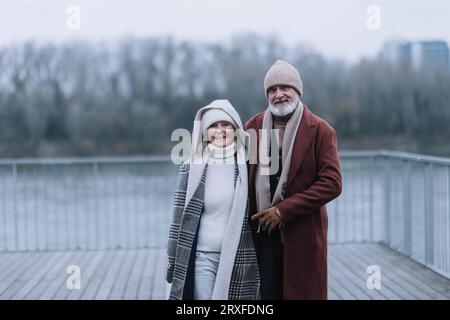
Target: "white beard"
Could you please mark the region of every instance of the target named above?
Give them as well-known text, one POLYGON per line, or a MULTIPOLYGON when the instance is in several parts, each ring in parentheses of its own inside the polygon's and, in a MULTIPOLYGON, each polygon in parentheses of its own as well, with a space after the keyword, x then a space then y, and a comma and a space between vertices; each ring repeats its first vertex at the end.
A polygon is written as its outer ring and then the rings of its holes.
POLYGON ((288 106, 285 107, 280 109, 280 108, 275 107, 270 101, 269 104, 269 110, 273 115, 281 117, 284 116, 288 115, 294 112, 297 106, 299 101, 299 97, 295 97, 289 102, 288 106))

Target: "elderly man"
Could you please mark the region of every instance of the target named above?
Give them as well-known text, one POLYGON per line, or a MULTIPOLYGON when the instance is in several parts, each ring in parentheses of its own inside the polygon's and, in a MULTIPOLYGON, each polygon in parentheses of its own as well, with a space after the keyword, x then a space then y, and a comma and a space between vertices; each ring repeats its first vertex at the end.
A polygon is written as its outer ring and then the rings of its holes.
POLYGON ((298 72, 291 64, 278 59, 268 71, 264 81, 265 92, 269 105, 267 109, 251 118, 245 125, 245 130, 256 130, 258 154, 265 150, 271 158, 270 171, 259 156, 257 163, 249 163, 249 205, 261 276, 261 299, 327 299, 327 232, 328 224, 325 204, 334 199, 341 193, 341 175, 337 149, 336 131, 324 120, 315 115, 299 100, 303 93, 303 86, 298 72), (279 133, 279 139, 271 139, 274 131, 279 133), (270 146, 263 141, 269 141, 270 146), (274 144, 279 147, 274 149, 274 144))

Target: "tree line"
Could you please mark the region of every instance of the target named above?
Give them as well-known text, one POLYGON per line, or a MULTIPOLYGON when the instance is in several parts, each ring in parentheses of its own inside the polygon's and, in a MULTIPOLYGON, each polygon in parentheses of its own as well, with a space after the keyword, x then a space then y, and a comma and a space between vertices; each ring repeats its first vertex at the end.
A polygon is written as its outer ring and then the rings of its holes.
POLYGON ((340 149, 383 148, 444 155, 450 155, 450 70, 416 69, 407 64, 384 61, 380 58, 363 59, 355 63, 327 59, 309 46, 300 44, 288 46, 274 37, 264 37, 253 34, 245 34, 234 37, 228 44, 178 41, 170 37, 140 38, 126 38, 113 43, 96 43, 80 41, 60 44, 28 42, 0 48, 0 158, 30 157, 167 154, 175 143, 170 141, 170 133, 177 128, 191 129, 196 110, 215 99, 229 99, 238 111, 244 121, 267 106, 263 85, 265 73, 275 60, 281 58, 291 62, 300 72, 304 86, 303 102, 317 114, 331 123, 337 131, 340 149))

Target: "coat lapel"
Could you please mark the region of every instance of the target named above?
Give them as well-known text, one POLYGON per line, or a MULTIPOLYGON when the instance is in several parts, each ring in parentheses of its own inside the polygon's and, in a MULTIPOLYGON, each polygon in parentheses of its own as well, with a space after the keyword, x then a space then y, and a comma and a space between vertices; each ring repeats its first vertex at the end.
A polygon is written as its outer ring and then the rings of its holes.
POLYGON ((312 116, 312 114, 309 110, 305 105, 304 113, 301 120, 299 128, 297 132, 293 149, 292 157, 286 186, 287 188, 292 181, 300 167, 313 140, 317 132, 317 125, 312 116))

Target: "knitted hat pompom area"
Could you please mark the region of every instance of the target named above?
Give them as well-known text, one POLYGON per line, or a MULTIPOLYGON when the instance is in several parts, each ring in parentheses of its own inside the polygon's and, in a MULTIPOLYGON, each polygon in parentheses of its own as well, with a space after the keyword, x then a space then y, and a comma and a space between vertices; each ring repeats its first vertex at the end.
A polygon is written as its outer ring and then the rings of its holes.
POLYGON ((283 60, 277 60, 269 69, 265 77, 264 84, 265 93, 267 98, 267 93, 269 88, 276 85, 286 85, 291 87, 295 89, 301 97, 303 94, 303 85, 299 73, 296 68, 289 63, 283 60))

